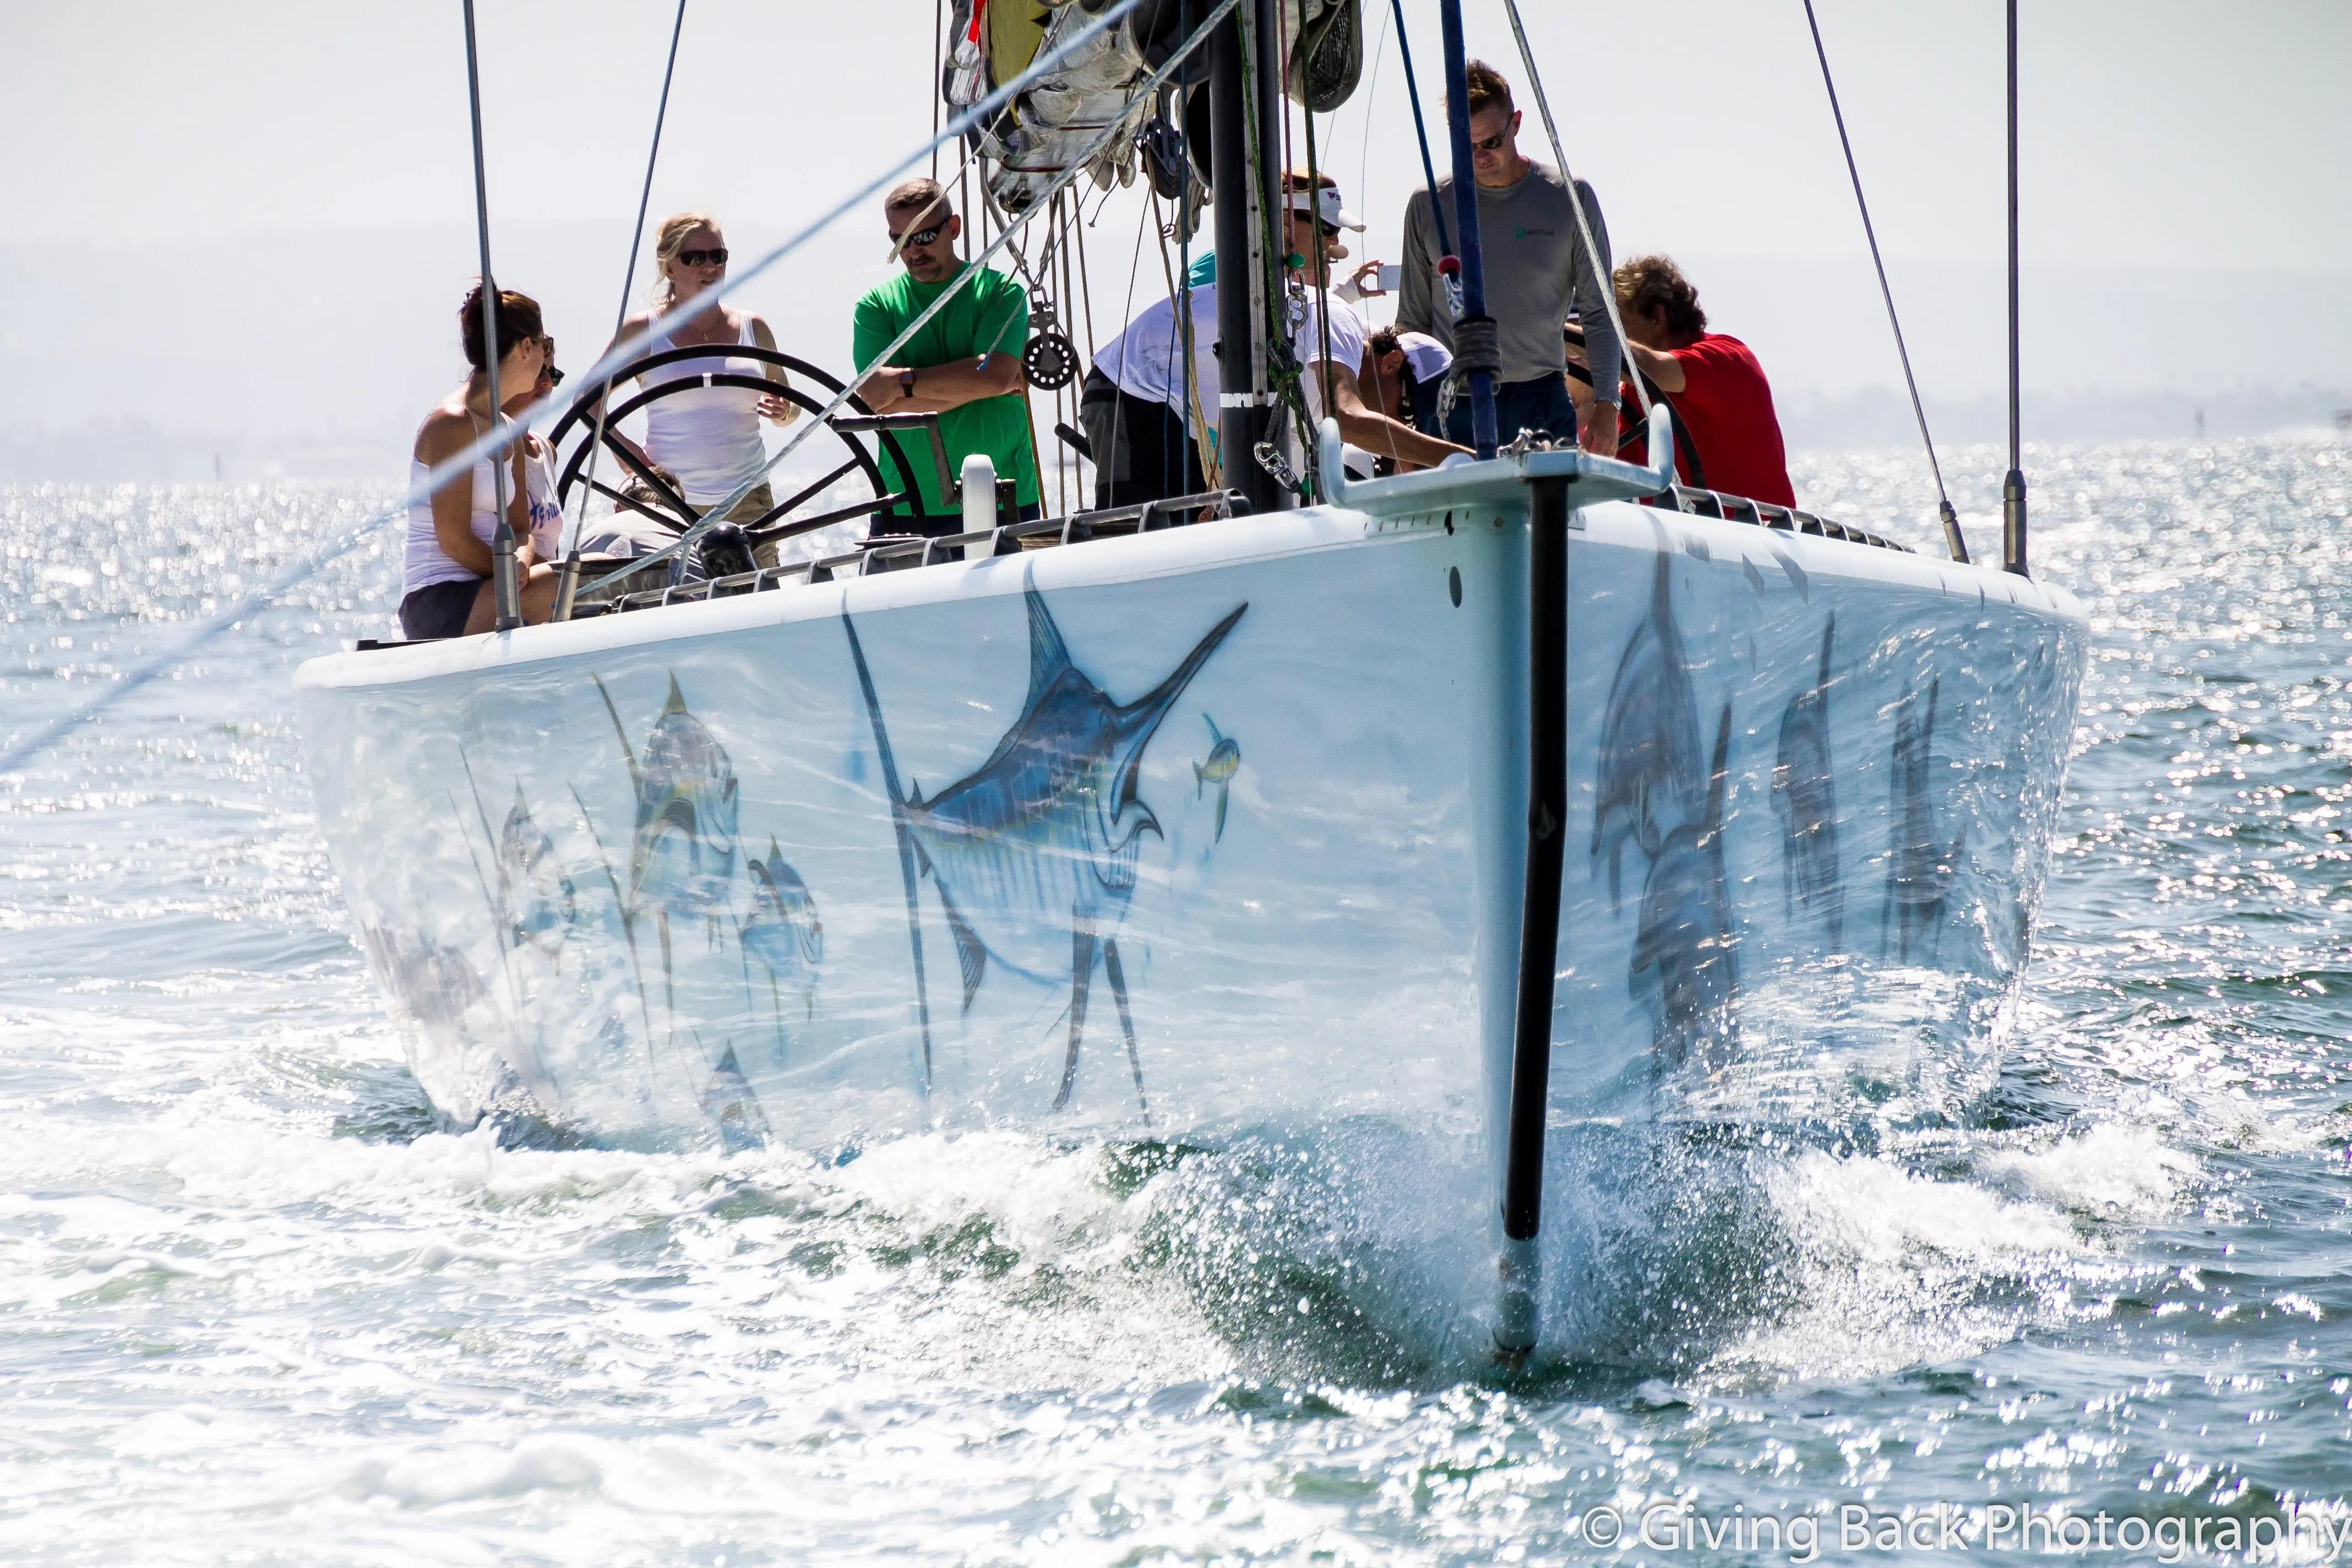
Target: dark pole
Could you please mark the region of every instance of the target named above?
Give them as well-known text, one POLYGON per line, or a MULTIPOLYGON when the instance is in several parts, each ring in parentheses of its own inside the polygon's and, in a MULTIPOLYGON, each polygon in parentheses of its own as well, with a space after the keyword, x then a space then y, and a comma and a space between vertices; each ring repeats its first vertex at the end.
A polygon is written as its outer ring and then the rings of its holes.
POLYGON ((1506 1239, 1502 1268, 1503 1294, 1495 1335, 1498 1350, 1513 1359, 1527 1356, 1537 1341, 1539 1273, 1536 1242, 1540 1226, 1567 797, 1567 671, 1568 479, 1558 477, 1533 481, 1529 542, 1529 796, 1513 1054, 1509 1089, 1502 1214, 1506 1239))
POLYGON ((2017 0, 2007 0, 2007 171, 2008 368, 2010 468, 2003 484, 2004 568, 2011 573, 2028 576, 2027 486, 2021 468, 2020 270, 2019 253, 2017 0))
MULTIPOLYGON (((497 329, 499 292, 492 275, 487 209, 487 186, 473 0, 463 0, 483 305, 483 345, 492 430, 502 417, 497 329)), ((509 515, 509 457, 502 447, 491 454, 497 521, 492 541, 495 629, 502 633, 522 626, 516 554, 517 543, 509 515)))
MULTIPOLYGON (((1441 0, 1447 117, 1455 198, 1464 316, 1455 327, 1455 352, 1462 354, 1467 340, 1481 335, 1491 349, 1494 329, 1485 309, 1481 245, 1475 173, 1468 123, 1466 58, 1459 0, 1441 0)), ((1493 373, 1473 368, 1468 375, 1472 411, 1473 445, 1481 459, 1495 457, 1497 442, 1493 373)))
POLYGON ((1412 64, 1402 0, 1392 0, 1395 32, 1415 124, 1417 139, 1434 223, 1438 235, 1441 254, 1450 253, 1452 248, 1447 224, 1439 202, 1438 184, 1431 159, 1423 110, 1412 64))
POLYGON ((1211 151, 1217 281, 1221 405, 1218 410, 1219 454, 1224 485, 1242 491, 1255 512, 1281 508, 1286 492, 1255 458, 1255 447, 1265 438, 1271 411, 1263 395, 1264 372, 1254 353, 1254 280, 1259 270, 1254 258, 1251 190, 1259 178, 1250 161, 1244 107, 1252 83, 1246 79, 1241 33, 1249 8, 1237 6, 1210 38, 1211 151))

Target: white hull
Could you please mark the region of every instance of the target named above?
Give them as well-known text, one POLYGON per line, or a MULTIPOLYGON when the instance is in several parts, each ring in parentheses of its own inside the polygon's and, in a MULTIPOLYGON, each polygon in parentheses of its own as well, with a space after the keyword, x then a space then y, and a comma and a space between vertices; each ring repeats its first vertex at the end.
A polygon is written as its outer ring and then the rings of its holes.
MULTIPOLYGON (((1210 1142, 1256 1130, 1354 1121, 1406 1131, 1490 1216, 1509 1066, 1526 812, 1526 491, 1486 483, 1444 504, 1388 499, 807 585, 487 637, 314 659, 298 678, 322 824, 361 933, 436 1108, 454 1123, 523 1104, 597 1141, 668 1146, 766 1140, 821 1151, 919 1126, 1003 1126, 1210 1142), (894 816, 879 728, 905 804, 894 816)), ((2083 615, 2062 590, 1896 552, 1610 501, 1579 510, 1570 549, 1570 815, 1550 1086, 1552 1119, 1820 1120, 1906 1095, 1930 1111, 1984 1081, 2027 943, 2086 651, 2083 615)))

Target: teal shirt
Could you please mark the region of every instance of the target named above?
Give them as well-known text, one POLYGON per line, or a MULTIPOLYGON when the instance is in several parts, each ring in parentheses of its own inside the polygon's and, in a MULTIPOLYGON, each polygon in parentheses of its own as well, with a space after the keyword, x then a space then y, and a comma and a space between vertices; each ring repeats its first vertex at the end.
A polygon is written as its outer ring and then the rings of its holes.
MULTIPOLYGON (((1017 280, 1003 273, 966 263, 954 276, 933 285, 918 282, 903 270, 860 299, 854 315, 853 357, 861 372, 942 292, 971 278, 888 363, 918 370, 986 354, 1020 356, 1027 343, 1029 315, 1026 296, 1017 280)), ((950 479, 960 477, 964 457, 980 452, 991 457, 998 479, 1013 478, 1018 504, 1036 503, 1040 495, 1025 390, 972 401, 939 416, 950 479)), ((921 432, 897 433, 915 474, 902 476, 885 447, 882 457, 883 476, 894 490, 913 488, 920 497, 919 510, 938 516, 956 510, 940 496, 937 477, 921 432)))

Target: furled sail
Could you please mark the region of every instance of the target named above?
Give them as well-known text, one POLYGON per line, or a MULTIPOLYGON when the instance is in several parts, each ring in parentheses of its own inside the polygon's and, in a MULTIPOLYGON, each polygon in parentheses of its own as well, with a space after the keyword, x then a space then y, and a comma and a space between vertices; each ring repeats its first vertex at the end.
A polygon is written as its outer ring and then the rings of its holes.
MULTIPOLYGON (((1048 184, 1111 132, 1087 166, 1097 188, 1132 184, 1140 164, 1166 196, 1190 195, 1181 175, 1190 163, 1192 184, 1206 186, 1206 158, 1186 155, 1181 96, 1206 79, 1205 50, 1178 68, 1165 95, 1146 94, 1141 85, 1182 43, 1206 7, 1200 0, 1142 0, 1121 21, 1066 58, 1059 69, 1034 83, 971 141, 998 209, 1011 215, 1026 210, 1048 184)), ((1089 24, 1110 0, 956 0, 950 54, 942 88, 950 106, 968 108, 1089 24)), ((1328 113, 1351 95, 1361 74, 1360 0, 1280 0, 1281 31, 1289 47, 1283 79, 1292 99, 1328 113)))

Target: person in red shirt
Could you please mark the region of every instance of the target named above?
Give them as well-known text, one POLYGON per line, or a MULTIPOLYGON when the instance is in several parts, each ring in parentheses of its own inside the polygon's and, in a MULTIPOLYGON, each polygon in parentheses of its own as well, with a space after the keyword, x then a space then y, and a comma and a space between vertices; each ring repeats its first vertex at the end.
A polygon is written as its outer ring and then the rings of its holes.
MULTIPOLYGON (((1614 288, 1624 323, 1628 363, 1664 395, 1675 419, 1678 475, 1684 483, 1777 505, 1793 507, 1796 501, 1787 472, 1784 446, 1768 381, 1755 353, 1734 336, 1709 331, 1696 292, 1670 258, 1656 255, 1635 258, 1614 268, 1614 288)), ((1636 462, 1644 460, 1637 447, 1620 454, 1636 462)), ((1629 394, 1625 407, 1637 407, 1629 394)))

